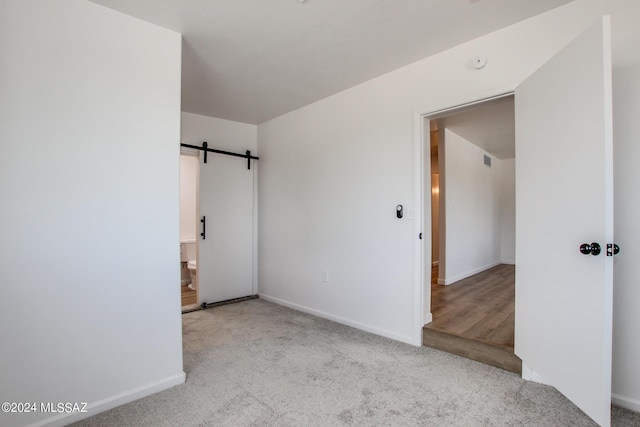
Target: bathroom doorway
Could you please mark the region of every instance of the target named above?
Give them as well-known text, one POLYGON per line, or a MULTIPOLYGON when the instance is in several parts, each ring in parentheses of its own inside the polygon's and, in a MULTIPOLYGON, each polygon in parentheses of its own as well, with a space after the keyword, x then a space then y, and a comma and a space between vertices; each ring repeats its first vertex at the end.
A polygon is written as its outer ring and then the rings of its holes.
POLYGON ((198 153, 192 153, 182 150, 180 157, 180 273, 181 305, 183 311, 189 311, 198 307, 198 285, 197 274, 198 246, 199 239, 197 238, 198 228, 199 161, 198 153))
POLYGON ((227 303, 240 299, 257 297, 256 263, 257 197, 257 157, 250 154, 239 154, 207 147, 206 150, 192 144, 182 143, 180 159, 180 200, 181 296, 183 313, 216 304, 227 303))

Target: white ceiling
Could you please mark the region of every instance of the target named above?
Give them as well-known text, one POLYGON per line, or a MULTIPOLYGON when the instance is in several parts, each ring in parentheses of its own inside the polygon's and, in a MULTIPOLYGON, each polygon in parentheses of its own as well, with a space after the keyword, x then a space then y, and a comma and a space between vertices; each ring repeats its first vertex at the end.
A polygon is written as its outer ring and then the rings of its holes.
POLYGON ((304 3, 294 0, 90 0, 183 34, 182 97, 183 111, 254 124, 260 123, 321 99, 380 75, 571 1, 567 0, 309 0, 304 3))
POLYGON ((436 120, 436 125, 438 129, 446 128, 501 160, 515 157, 515 130, 514 99, 512 95, 501 99, 477 105, 451 114, 436 120))

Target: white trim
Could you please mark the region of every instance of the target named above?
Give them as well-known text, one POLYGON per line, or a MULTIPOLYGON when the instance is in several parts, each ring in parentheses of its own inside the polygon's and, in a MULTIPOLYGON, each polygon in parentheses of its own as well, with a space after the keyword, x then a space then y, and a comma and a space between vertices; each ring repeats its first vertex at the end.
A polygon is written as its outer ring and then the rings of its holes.
POLYGON ((616 406, 631 410, 632 411, 640 413, 640 400, 634 399, 629 397, 614 393, 612 393, 612 404, 616 406))
POLYGON ((453 278, 447 279, 438 279, 438 284, 449 285, 484 271, 494 267, 501 264, 503 261, 496 261, 496 262, 474 269, 457 276, 453 278))
MULTIPOLYGON (((252 294, 258 294, 258 208, 259 210, 258 201, 258 192, 259 188, 258 181, 258 162, 255 160, 250 160, 253 173, 253 229, 252 268, 252 294)), ((255 155, 258 156, 257 152, 255 155)))
POLYGON ((180 155, 185 155, 195 157, 200 157, 199 152, 200 154, 200 150, 192 148, 180 146, 180 155))
POLYGON ((123 392, 88 404, 86 413, 79 413, 59 414, 28 425, 30 427, 49 426, 53 427, 64 426, 69 424, 95 415, 101 412, 117 407, 170 388, 183 383, 186 381, 186 375, 183 371, 177 374, 152 383, 123 392))
POLYGON ((449 113, 484 102, 499 99, 504 97, 513 96, 515 92, 515 88, 521 83, 523 79, 519 79, 514 81, 491 88, 472 95, 450 99, 446 101, 423 106, 413 111, 421 117, 433 119, 444 113, 449 113))
POLYGON ((527 381, 531 381, 532 374, 532 370, 530 366, 523 361, 522 364, 521 373, 521 377, 522 379, 527 381))
POLYGON ((392 332, 374 327, 337 316, 305 306, 267 295, 259 293, 260 298, 298 311, 307 313, 358 329, 374 334, 412 345, 420 346, 423 344, 415 344, 410 337, 399 335, 392 332))
MULTIPOLYGON (((424 280, 425 274, 425 255, 427 251, 431 252, 430 245, 424 245, 426 236, 431 234, 431 220, 424 221, 423 191, 423 176, 425 167, 424 132, 424 119, 446 112, 449 112, 475 104, 514 95, 515 89, 522 79, 514 81, 478 92, 468 97, 449 100, 444 103, 427 105, 426 107, 414 110, 413 115, 414 181, 414 187, 415 219, 414 232, 423 233, 423 239, 417 241, 414 245, 414 290, 413 294, 414 300, 413 308, 415 325, 413 329, 411 344, 422 345, 422 330, 427 314, 430 310, 425 307, 427 291, 430 296, 430 289, 425 289, 427 285, 424 280)), ((438 283, 442 284, 439 278, 438 283)))
POLYGON ((433 316, 431 312, 427 313, 425 313, 424 321, 424 325, 426 325, 432 322, 433 320, 433 316))
POLYGON ((529 381, 538 383, 546 385, 553 386, 553 385, 546 381, 539 373, 535 371, 524 361, 522 361, 522 379, 529 381))
POLYGON ((501 264, 514 265, 516 264, 515 260, 503 260, 502 259, 501 264))
POLYGON ((441 110, 432 111, 423 115, 423 117, 428 118, 431 120, 434 119, 441 118, 450 114, 469 107, 489 102, 508 97, 513 95, 513 90, 508 92, 504 92, 496 95, 486 97, 440 109, 441 110))
POLYGON ((531 370, 531 372, 530 381, 546 385, 550 385, 540 374, 533 370, 531 370))
MULTIPOLYGON (((425 240, 431 242, 431 227, 425 228, 424 213, 424 204, 427 199, 430 206, 431 199, 423 197, 424 160, 426 156, 424 148, 424 140, 423 117, 415 111, 413 117, 413 123, 414 141, 413 145, 414 159, 414 228, 413 232, 414 242, 413 258, 414 268, 413 311, 413 333, 411 344, 418 346, 422 346, 424 319, 426 310, 425 305, 425 285, 424 281, 425 273, 425 257, 428 256, 431 260, 431 245, 424 245, 425 240), (422 232, 422 239, 417 238, 422 232)), ((430 288, 428 291, 430 296, 430 288)))

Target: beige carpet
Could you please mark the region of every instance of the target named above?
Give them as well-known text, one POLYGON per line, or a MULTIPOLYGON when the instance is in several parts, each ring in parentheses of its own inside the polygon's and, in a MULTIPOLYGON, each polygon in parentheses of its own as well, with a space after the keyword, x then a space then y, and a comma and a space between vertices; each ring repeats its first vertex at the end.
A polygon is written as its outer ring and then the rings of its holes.
MULTIPOLYGON (((97 415, 75 424, 81 426, 422 426, 593 426, 593 422, 553 388, 524 381, 514 374, 433 349, 413 347, 285 308, 262 300, 253 300, 183 315, 184 339, 184 362, 187 379, 185 384, 97 415)), ((640 426, 640 414, 614 407, 613 426, 640 426)))

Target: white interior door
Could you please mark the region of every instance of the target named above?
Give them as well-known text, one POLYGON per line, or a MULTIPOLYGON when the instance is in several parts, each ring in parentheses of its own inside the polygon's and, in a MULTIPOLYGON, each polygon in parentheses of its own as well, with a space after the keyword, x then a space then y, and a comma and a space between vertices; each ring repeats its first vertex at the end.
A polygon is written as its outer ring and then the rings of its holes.
MULTIPOLYGON (((199 303, 210 303, 248 296, 253 294, 254 182, 254 166, 249 170, 247 166, 247 159, 220 154, 208 153, 207 163, 203 163, 204 152, 200 152, 200 217, 206 217, 205 237, 199 236, 198 270, 199 274, 199 303)), ((201 232, 204 225, 199 223, 201 232)))
POLYGON ((612 117, 609 18, 604 17, 565 48, 515 90, 516 136, 516 236, 516 264, 515 353, 545 382, 555 387, 602 426, 610 425, 612 312, 612 258, 606 255, 606 244, 613 242, 612 117), (597 242, 603 247, 599 256, 581 254, 579 244, 597 242))

